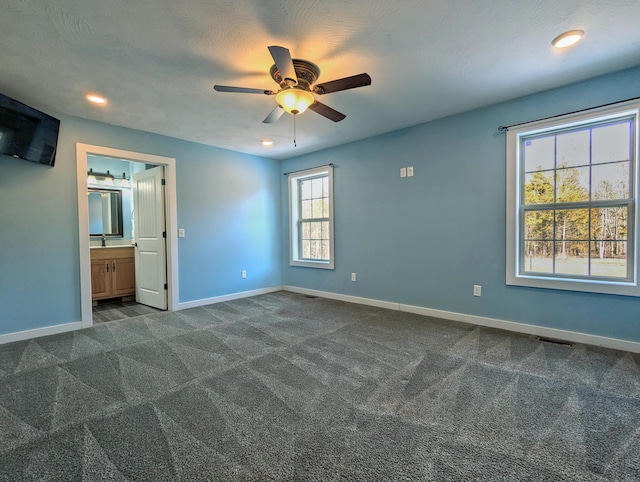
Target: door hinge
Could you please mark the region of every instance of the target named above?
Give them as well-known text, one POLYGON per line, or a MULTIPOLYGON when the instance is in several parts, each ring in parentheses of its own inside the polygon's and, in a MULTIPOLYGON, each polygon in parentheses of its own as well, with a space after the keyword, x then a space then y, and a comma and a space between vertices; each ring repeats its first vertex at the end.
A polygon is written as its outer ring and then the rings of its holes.
POLYGON ((166 238, 166 231, 163 231, 162 236, 164 238, 166 238))
POLYGON ((165 283, 164 285, 164 289, 167 290, 168 290, 168 283, 165 283))
POLYGON ((165 179, 161 179, 161 185, 164 185, 162 186, 166 185, 166 181, 165 179))

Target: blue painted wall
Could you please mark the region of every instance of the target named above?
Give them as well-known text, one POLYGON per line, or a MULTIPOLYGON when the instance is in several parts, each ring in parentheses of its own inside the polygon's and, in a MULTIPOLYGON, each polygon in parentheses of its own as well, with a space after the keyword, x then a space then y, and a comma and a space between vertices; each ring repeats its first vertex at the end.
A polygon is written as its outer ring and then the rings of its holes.
POLYGON ((627 297, 513 287, 505 285, 505 135, 497 131, 498 126, 519 123, 640 96, 640 67, 466 113, 282 162, 282 173, 334 162, 337 166, 334 172, 336 269, 332 271, 289 266, 286 179, 281 179, 283 284, 480 316, 489 317, 635 341, 640 341, 640 299, 627 297), (400 167, 414 166, 415 174, 412 178, 399 178, 400 167), (482 284, 482 297, 472 297, 473 284, 482 284), (350 272, 358 273, 357 283, 350 282, 350 272))
POLYGON ((178 196, 179 226, 186 229, 186 237, 180 240, 179 260, 180 270, 180 300, 185 301, 202 299, 214 296, 280 285, 280 254, 281 240, 279 227, 280 219, 279 185, 281 176, 278 161, 268 160, 229 151, 191 144, 189 168, 185 169, 178 164, 178 196), (241 270, 247 270, 247 279, 241 279, 241 270), (211 156, 213 150, 218 156, 211 156))
POLYGON ((172 157, 177 159, 178 226, 186 229, 186 237, 179 240, 180 302, 184 302, 283 284, 626 339, 640 342, 640 299, 505 286, 505 139, 496 126, 532 120, 640 95, 640 67, 286 161, 280 162, 63 115, 56 166, 52 168, 0 156, 0 334, 71 322, 80 320, 78 237, 75 143, 79 142, 172 157), (288 266, 287 189, 283 172, 330 163, 335 163, 336 241, 336 270, 330 271, 288 266), (414 165, 415 177, 400 179, 398 169, 414 165), (472 297, 472 284, 483 285, 483 297, 472 297), (358 272, 358 283, 350 282, 350 272, 358 272), (249 271, 247 280, 239 278, 242 269, 249 271))
POLYGON ((56 163, 54 168, 0 156, 0 307, 0 334, 80 321, 80 286, 75 143, 79 142, 176 158, 178 225, 186 230, 186 237, 179 239, 180 302, 184 302, 280 285, 280 177, 279 162, 148 133, 57 114, 62 121, 56 163), (247 269, 248 277, 242 281, 239 273, 247 269))

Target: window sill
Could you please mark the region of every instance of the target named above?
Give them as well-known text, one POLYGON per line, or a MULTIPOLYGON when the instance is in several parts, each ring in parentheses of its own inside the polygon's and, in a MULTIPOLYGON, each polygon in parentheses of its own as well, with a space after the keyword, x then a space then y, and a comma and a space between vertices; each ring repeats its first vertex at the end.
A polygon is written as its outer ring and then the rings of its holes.
POLYGON ((290 263, 291 266, 305 267, 325 269, 334 269, 334 265, 333 260, 329 261, 322 261, 300 260, 291 260, 290 263))
POLYGON ((539 276, 515 275, 509 275, 506 281, 506 285, 559 290, 572 291, 640 297, 640 287, 631 282, 619 281, 587 280, 567 279, 547 278, 539 276))

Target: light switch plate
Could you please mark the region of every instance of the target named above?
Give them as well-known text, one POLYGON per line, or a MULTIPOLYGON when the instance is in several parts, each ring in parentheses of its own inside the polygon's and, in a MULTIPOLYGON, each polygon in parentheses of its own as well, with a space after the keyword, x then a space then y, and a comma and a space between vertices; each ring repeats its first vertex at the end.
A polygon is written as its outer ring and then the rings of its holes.
POLYGON ((405 168, 401 168, 400 171, 400 177, 403 178, 407 176, 407 169, 405 168))

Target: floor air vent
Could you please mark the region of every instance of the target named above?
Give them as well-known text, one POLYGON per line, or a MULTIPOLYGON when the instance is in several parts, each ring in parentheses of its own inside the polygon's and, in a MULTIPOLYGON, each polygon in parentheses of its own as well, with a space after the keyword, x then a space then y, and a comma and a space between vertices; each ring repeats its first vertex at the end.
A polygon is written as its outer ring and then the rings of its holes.
POLYGON ((550 338, 544 337, 537 337, 538 340, 547 343, 571 347, 573 346, 573 343, 568 341, 550 338))
POLYGON ((317 296, 311 295, 303 295, 307 298, 313 299, 317 299, 317 296))

